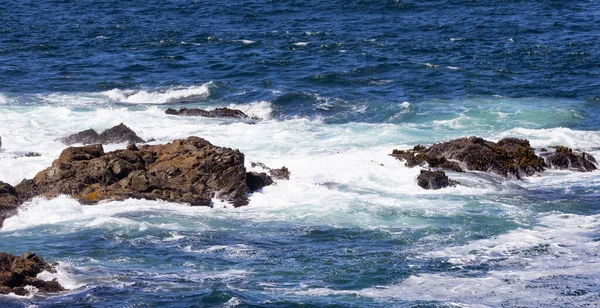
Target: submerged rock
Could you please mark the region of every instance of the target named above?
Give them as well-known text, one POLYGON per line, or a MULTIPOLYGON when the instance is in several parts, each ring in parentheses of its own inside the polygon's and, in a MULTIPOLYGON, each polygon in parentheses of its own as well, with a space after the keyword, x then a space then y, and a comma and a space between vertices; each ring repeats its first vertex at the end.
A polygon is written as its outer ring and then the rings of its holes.
POLYGON ((0 294, 6 294, 13 293, 22 296, 29 295, 29 290, 25 287, 30 286, 34 287, 43 292, 57 292, 66 290, 55 279, 51 281, 44 281, 35 277, 43 271, 54 273, 57 271, 42 258, 33 253, 27 252, 20 256, 15 256, 4 252, 0 252, 0 294))
POLYGON ((426 170, 422 170, 417 178, 417 182, 419 186, 425 189, 430 189, 434 190, 444 188, 450 186, 455 186, 458 182, 449 179, 446 175, 444 171, 439 170, 435 171, 426 170))
POLYGON ((184 140, 176 140, 171 143, 162 145, 146 145, 138 147, 130 146, 126 149, 105 153, 101 144, 66 148, 50 167, 38 173, 33 180, 25 180, 16 187, 24 191, 28 198, 35 194, 40 194, 50 198, 61 194, 67 194, 85 204, 92 204, 102 200, 121 200, 129 198, 157 199, 175 202, 189 203, 193 205, 210 205, 212 196, 230 202, 236 207, 248 204, 247 193, 246 171, 244 167, 244 155, 237 150, 215 146, 200 137, 190 137, 184 140))
POLYGON ((102 144, 119 143, 123 143, 127 142, 132 143, 146 143, 143 139, 138 136, 135 132, 122 123, 118 125, 106 130, 99 134, 93 129, 88 129, 61 139, 62 142, 68 145, 78 143, 85 144, 83 145, 97 143, 102 144))
POLYGON ((472 170, 496 173, 505 177, 521 178, 523 176, 529 176, 544 170, 545 164, 544 160, 536 155, 528 140, 515 138, 505 138, 496 143, 477 137, 469 137, 436 144, 428 148, 421 146, 417 146, 411 150, 393 150, 392 156, 405 161, 408 167, 428 165, 433 168, 438 168, 458 172, 465 170, 472 170))
POLYGON ((597 168, 595 164, 596 160, 593 156, 587 153, 578 151, 574 151, 570 148, 560 146, 556 148, 554 153, 548 154, 545 156, 546 162, 551 168, 560 169, 567 169, 584 172, 596 170, 597 168))
POLYGON ((214 118, 236 118, 245 119, 249 118, 245 113, 241 111, 236 109, 222 108, 217 108, 214 110, 209 111, 197 108, 182 108, 178 110, 172 108, 168 108, 165 113, 170 115, 191 116, 196 116, 214 118))

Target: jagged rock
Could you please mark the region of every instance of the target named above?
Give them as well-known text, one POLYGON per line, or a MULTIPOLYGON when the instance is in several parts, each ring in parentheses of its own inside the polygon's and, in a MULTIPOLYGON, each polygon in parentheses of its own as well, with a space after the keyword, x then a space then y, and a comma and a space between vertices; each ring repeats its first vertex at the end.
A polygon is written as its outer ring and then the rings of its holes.
POLYGON ((291 173, 288 168, 284 166, 278 169, 273 169, 260 162, 252 162, 251 165, 253 168, 258 167, 268 171, 269 175, 274 179, 279 180, 289 180, 291 173))
POLYGON ((0 228, 1 228, 5 219, 16 214, 17 208, 22 201, 16 189, 12 186, 6 183, 0 181, 0 228))
POLYGON ((165 113, 170 115, 191 116, 196 116, 214 118, 238 118, 245 119, 249 117, 245 113, 241 111, 236 109, 222 108, 216 108, 215 110, 207 111, 202 109, 194 108, 182 108, 178 110, 172 108, 168 108, 165 113))
POLYGON ((407 167, 422 166, 428 163, 429 167, 446 169, 452 171, 473 170, 491 172, 507 177, 521 178, 523 176, 529 176, 544 170, 545 164, 543 159, 537 156, 527 140, 515 138, 505 138, 496 143, 477 137, 469 137, 436 144, 428 148, 419 145, 412 150, 403 151, 394 149, 392 156, 406 161, 407 167))
POLYGON ((132 130, 128 127, 122 123, 104 131, 99 135, 100 143, 104 144, 117 143, 129 142, 130 143, 145 143, 145 141, 141 138, 132 130))
POLYGON ((40 194, 50 198, 60 194, 67 194, 85 204, 92 204, 102 200, 122 200, 128 198, 158 199, 174 202, 190 203, 192 205, 210 205, 212 196, 231 202, 235 207, 248 204, 247 194, 246 171, 244 167, 244 155, 237 150, 215 146, 202 138, 190 137, 184 140, 176 140, 171 143, 162 145, 143 145, 135 150, 131 148, 105 153, 102 146, 97 144, 80 147, 70 147, 64 150, 50 167, 38 173, 33 180, 25 180, 16 187, 17 191, 23 191, 23 195, 29 197, 40 194))
POLYGON ((446 175, 444 171, 439 170, 435 171, 425 170, 421 170, 419 175, 417 178, 417 182, 419 186, 425 189, 430 189, 434 190, 456 185, 458 182, 449 179, 446 175))
POLYGON ((567 169, 585 172, 588 171, 592 171, 597 169, 596 164, 595 166, 596 161, 594 157, 589 154, 584 152, 574 151, 571 148, 559 146, 560 147, 556 147, 555 152, 547 155, 545 158, 547 163, 551 168, 560 169, 567 169))
POLYGON ((135 132, 122 123, 118 125, 106 130, 99 134, 93 129, 88 129, 61 139, 62 142, 68 145, 78 143, 85 144, 83 145, 98 143, 102 144, 119 143, 129 142, 130 143, 146 143, 143 139, 138 136, 135 132))
POLYGON ((256 172, 248 172, 247 175, 247 184, 249 192, 254 192, 266 186, 272 185, 274 183, 270 176, 263 172, 260 173, 256 172))
POLYGON ((66 290, 55 280, 51 281, 46 281, 36 278, 38 274, 44 271, 55 273, 55 269, 42 258, 33 253, 27 252, 20 256, 15 256, 1 251, 0 256, 0 294, 14 293, 23 296, 30 292, 24 287, 29 286, 35 286, 39 291, 46 292, 57 292, 66 290))
POLYGON ((289 180, 291 173, 287 167, 283 166, 282 168, 276 169, 270 169, 269 171, 269 175, 273 178, 279 180, 289 180))

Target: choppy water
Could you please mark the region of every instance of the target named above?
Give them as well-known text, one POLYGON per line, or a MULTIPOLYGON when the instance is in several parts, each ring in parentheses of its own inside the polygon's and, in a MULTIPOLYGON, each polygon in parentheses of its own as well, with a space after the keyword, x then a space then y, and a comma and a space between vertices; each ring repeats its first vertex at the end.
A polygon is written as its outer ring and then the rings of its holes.
MULTIPOLYGON (((0 231, 0 250, 17 254, 31 250, 60 265, 57 277, 70 291, 58 295, 0 296, 0 306, 71 306, 388 307, 591 307, 600 301, 600 172, 582 173, 549 170, 540 176, 512 182, 486 174, 449 174, 466 185, 437 191, 423 191, 414 182, 419 169, 408 169, 388 155, 393 149, 475 135, 494 140, 509 136, 529 139, 534 147, 564 145, 584 150, 600 158, 600 31, 598 2, 504 1, 138 1, 65 1, 25 2, 0 2, 0 81, 0 179, 13 185, 50 165, 65 146, 55 139, 91 127, 99 131, 123 122, 144 138, 163 143, 196 134, 218 145, 242 150, 249 170, 251 161, 290 168, 293 177, 250 196, 250 206, 235 209, 217 202, 213 208, 181 205, 159 201, 129 200, 86 207, 64 196, 52 200, 34 199, 0 231), (253 125, 227 120, 177 117, 164 114, 166 107, 234 107, 265 120, 253 125), (41 153, 41 157, 17 157, 31 151, 41 153)), ((104 147, 109 150, 125 147, 119 144, 104 147)))

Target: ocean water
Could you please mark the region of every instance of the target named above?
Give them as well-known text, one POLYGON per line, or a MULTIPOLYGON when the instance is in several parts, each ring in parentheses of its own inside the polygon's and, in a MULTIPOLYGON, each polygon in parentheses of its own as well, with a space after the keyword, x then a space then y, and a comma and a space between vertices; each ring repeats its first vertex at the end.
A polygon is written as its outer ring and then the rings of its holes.
MULTIPOLYGON (((415 181, 419 168, 410 169, 388 155, 392 150, 475 135, 496 141, 505 137, 527 138, 535 148, 563 145, 586 151, 600 159, 600 4, 596 1, 223 1, 114 1, 57 0, 51 1, 0 1, 0 180, 14 185, 49 166, 65 147, 56 139, 90 127, 100 131, 123 122, 154 145, 193 135, 202 137, 217 145, 240 149, 245 155, 248 170, 253 162, 291 169, 291 178, 250 195, 250 205, 236 209, 215 199, 213 207, 193 207, 183 204, 133 199, 85 206, 66 196, 32 199, 0 229, 0 250, 16 254, 30 250, 59 265, 57 274, 41 273, 44 279, 57 278, 69 291, 58 294, 35 293, 28 297, 0 296, 1 307, 592 307, 600 304, 600 171, 586 173, 552 170, 521 180, 507 180, 485 173, 448 174, 465 185, 434 191, 421 190, 415 181), (179 107, 236 108, 261 119, 253 125, 233 120, 169 116, 164 110, 179 107), (41 153, 40 157, 21 157, 30 151, 41 153)), ((125 144, 105 145, 105 151, 123 148, 125 144)))

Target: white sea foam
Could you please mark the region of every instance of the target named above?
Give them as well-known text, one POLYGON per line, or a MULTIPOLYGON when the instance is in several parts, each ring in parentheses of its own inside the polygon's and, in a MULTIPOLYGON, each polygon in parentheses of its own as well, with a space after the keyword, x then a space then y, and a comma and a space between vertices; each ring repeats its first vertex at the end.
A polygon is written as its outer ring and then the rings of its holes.
POLYGON ((523 138, 527 138, 533 147, 543 147, 560 145, 575 148, 589 149, 600 147, 600 131, 589 131, 575 130, 568 128, 558 127, 560 128, 538 129, 516 128, 505 131, 497 135, 501 137, 517 136, 523 138))
POLYGON ((452 302, 464 305, 498 306, 507 304, 529 306, 557 306, 570 305, 580 302, 588 302, 597 292, 597 286, 600 281, 600 258, 598 254, 600 242, 594 240, 600 227, 600 215, 589 216, 555 213, 540 217, 541 225, 531 229, 518 229, 492 238, 474 241, 464 246, 454 246, 439 251, 427 252, 417 256, 421 258, 442 258, 457 266, 487 264, 498 268, 478 277, 463 277, 449 273, 443 274, 432 273, 413 275, 398 284, 368 288, 355 291, 342 291, 325 288, 296 290, 292 293, 308 296, 336 295, 353 294, 374 298, 380 301, 413 300, 452 302), (571 291, 577 291, 581 295, 576 297, 565 294, 571 291))
POLYGON ((147 91, 143 90, 139 91, 125 90, 115 89, 101 93, 110 99, 116 101, 135 104, 164 104, 177 102, 182 100, 199 99, 205 99, 209 94, 209 86, 213 83, 209 82, 198 86, 184 87, 172 88, 165 91, 147 91))
POLYGON ((297 42, 292 45, 299 46, 307 46, 308 44, 308 42, 297 42))
POLYGON ((58 262, 58 266, 55 267, 56 272, 52 273, 45 271, 37 275, 37 278, 42 280, 49 281, 56 279, 65 289, 69 290, 73 290, 78 289, 85 286, 86 284, 82 282, 77 280, 75 276, 69 273, 73 267, 70 263, 62 262, 58 262))

